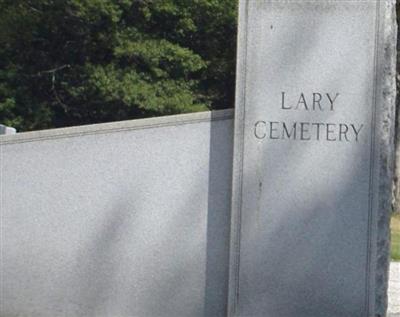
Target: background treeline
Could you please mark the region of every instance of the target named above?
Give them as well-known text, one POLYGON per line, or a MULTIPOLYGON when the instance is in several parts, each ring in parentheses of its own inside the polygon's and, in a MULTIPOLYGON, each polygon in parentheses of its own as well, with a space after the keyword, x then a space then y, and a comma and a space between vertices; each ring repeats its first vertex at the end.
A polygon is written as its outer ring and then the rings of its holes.
MULTIPOLYGON (((12 126, 21 131, 85 124, 233 107, 234 97, 237 14, 237 0, 0 0, 0 123, 12 126)), ((399 4, 396 11, 400 15, 399 4)))
MULTIPOLYGON (((234 107, 237 15, 237 0, 0 0, 0 123, 15 127, 19 131, 25 131, 147 117, 234 107)), ((396 164, 393 209, 400 212, 400 111, 396 116, 396 164)), ((399 22, 400 7, 397 2, 397 14, 399 22)))
POLYGON ((234 99, 237 1, 233 0, 0 0, 0 123, 15 127, 20 131, 32 130, 171 114, 233 107, 234 99))

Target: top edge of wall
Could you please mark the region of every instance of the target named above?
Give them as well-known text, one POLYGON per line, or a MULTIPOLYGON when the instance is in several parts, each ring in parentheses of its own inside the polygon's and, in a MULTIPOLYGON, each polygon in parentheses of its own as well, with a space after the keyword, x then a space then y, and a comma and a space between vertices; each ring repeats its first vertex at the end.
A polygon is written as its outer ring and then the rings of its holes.
POLYGON ((19 133, 15 134, 5 135, 0 135, 0 145, 18 143, 37 141, 48 139, 53 139, 79 136, 124 131, 179 125, 190 124, 219 120, 227 120, 233 118, 233 109, 226 109, 224 110, 219 110, 186 114, 175 115, 129 120, 114 122, 95 124, 53 129, 19 133))

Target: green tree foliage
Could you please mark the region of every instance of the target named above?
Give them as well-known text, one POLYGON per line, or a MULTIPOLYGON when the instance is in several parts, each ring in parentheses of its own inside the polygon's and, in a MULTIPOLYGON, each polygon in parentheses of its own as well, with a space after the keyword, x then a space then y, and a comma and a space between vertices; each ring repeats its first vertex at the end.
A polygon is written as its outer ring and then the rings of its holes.
POLYGON ((0 122, 23 130, 27 130, 83 124, 224 108, 233 106, 236 35, 236 1, 232 0, 0 0, 0 122))

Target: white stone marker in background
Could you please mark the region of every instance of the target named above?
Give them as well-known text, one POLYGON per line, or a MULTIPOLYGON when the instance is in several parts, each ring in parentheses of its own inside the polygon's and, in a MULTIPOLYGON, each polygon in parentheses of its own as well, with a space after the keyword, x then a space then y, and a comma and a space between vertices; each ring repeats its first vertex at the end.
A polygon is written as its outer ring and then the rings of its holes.
POLYGON ((10 127, 0 124, 0 135, 10 134, 14 134, 16 133, 16 129, 11 127, 10 127))
POLYGON ((389 317, 400 317, 400 262, 392 262, 390 265, 390 269, 389 292, 389 304, 388 311, 389 317))
POLYGON ((341 0, 303 1, 243 0, 240 4, 237 96, 235 124, 232 227, 229 309, 229 316, 306 317, 360 317, 383 316, 386 309, 386 298, 388 255, 388 226, 392 161, 396 32, 393 1, 347 1, 341 0))

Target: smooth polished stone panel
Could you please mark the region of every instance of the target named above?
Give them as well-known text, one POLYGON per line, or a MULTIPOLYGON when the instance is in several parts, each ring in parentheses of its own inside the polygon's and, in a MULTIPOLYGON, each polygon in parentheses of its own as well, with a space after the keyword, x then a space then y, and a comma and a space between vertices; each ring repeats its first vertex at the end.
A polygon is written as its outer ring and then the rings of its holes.
POLYGON ((1 295, 0 316, 82 316, 166 317, 189 316, 226 316, 228 276, 230 209, 232 160, 232 110, 176 116, 26 133, 0 137, 1 237, 1 295))
POLYGON ((233 203, 229 308, 229 316, 306 317, 368 317, 384 313, 387 279, 388 235, 388 217, 390 210, 390 192, 393 146, 396 36, 393 1, 332 1, 304 1, 242 0, 240 4, 238 66, 234 148, 233 203))

